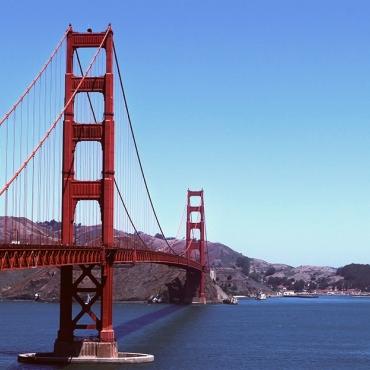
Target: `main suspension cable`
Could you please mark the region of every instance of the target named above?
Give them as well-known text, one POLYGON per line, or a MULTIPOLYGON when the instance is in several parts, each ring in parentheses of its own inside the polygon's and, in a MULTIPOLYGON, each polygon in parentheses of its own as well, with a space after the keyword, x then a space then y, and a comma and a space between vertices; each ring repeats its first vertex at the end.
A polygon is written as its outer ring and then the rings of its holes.
POLYGON ((53 51, 49 58, 40 71, 34 79, 19 98, 9 111, 6 113, 2 119, 0 119, 0 126, 5 122, 23 100, 24 98, 30 91, 36 83, 40 78, 60 48, 68 34, 72 28, 70 25, 65 32, 62 38, 59 42, 56 47, 53 51))
POLYGON ((166 243, 168 248, 175 254, 177 253, 175 251, 168 242, 164 234, 162 227, 160 223, 156 212, 154 206, 150 192, 148 186, 144 172, 141 159, 138 148, 131 120, 130 113, 128 107, 125 91, 124 92, 123 80, 120 69, 117 55, 114 42, 113 43, 113 50, 117 69, 120 83, 121 90, 123 97, 130 130, 132 137, 141 173, 144 183, 150 204, 155 218, 160 231, 162 236, 166 243))
POLYGON ((144 241, 138 231, 132 219, 124 201, 116 180, 115 178, 114 180, 115 186, 122 204, 130 222, 132 226, 140 240, 143 244, 145 248, 148 248, 147 244, 144 241))
MULTIPOLYGON (((98 123, 97 120, 93 107, 90 95, 88 91, 86 91, 86 92, 88 99, 91 111, 92 112, 95 123, 98 123)), ((83 76, 84 75, 81 62, 79 57, 78 50, 77 48, 75 51, 79 67, 81 75, 83 76)))
MULTIPOLYGON (((114 183, 120 199, 123 206, 126 214, 136 234, 140 240, 143 244, 145 248, 149 248, 148 247, 142 238, 133 221, 131 216, 125 203, 122 195, 117 182, 115 178, 114 179, 114 183)), ((88 98, 89 104, 95 123, 98 123, 94 109, 89 92, 86 92, 88 98)), ((82 65, 76 48, 76 55, 81 75, 83 75, 83 70, 82 65)))
POLYGON ((69 106, 75 97, 91 69, 94 63, 104 44, 108 34, 111 29, 110 26, 106 32, 104 37, 98 49, 94 55, 90 63, 86 72, 82 77, 73 93, 68 101, 53 123, 49 128, 38 144, 36 146, 31 153, 11 178, 0 190, 0 196, 6 191, 7 191, 10 185, 16 180, 19 175, 42 147, 43 145, 57 125, 63 116, 65 111, 69 106))

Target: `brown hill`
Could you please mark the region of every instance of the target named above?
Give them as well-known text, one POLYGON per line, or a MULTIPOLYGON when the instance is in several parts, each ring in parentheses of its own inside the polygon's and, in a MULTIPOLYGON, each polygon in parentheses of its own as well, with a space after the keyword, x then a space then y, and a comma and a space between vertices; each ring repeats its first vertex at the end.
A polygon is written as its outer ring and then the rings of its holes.
MULTIPOLYGON (((274 289, 278 289, 284 287, 288 289, 305 289, 328 288, 336 286, 344 277, 337 275, 337 269, 330 267, 306 266, 293 267, 283 264, 274 264, 258 259, 249 258, 247 267, 241 267, 240 258, 247 258, 222 243, 208 242, 208 262, 216 274, 215 283, 208 279, 207 288, 209 299, 214 300, 221 299, 226 296, 218 286, 222 287, 227 294, 253 295, 260 290, 269 293, 274 289)), ((167 300, 178 300, 185 281, 185 272, 180 269, 152 264, 154 265, 120 266, 115 269, 115 300, 145 300, 151 295, 159 293, 167 300)), ((35 269, 22 271, 4 272, 0 273, 0 298, 12 299, 19 298, 32 299, 36 292, 43 300, 57 300, 59 295, 59 269, 35 269)), ((29 243, 37 241, 44 243, 57 243, 60 235, 60 222, 52 221, 34 223, 24 218, 6 217, 0 217, 0 242, 9 242, 18 240, 23 243, 29 243), (5 223, 8 228, 5 234, 5 223)), ((100 237, 101 225, 93 226, 75 225, 75 232, 77 244, 82 245, 91 245, 100 237)), ((156 250, 166 250, 167 244, 161 235, 152 236, 140 232, 140 237, 152 248, 156 250)), ((178 240, 174 238, 168 238, 169 243, 174 250, 181 251, 185 249, 185 240, 178 240)), ((115 230, 115 244, 121 243, 132 236, 121 231, 115 230)))
MULTIPOLYGON (((145 300, 153 295, 160 294, 164 301, 181 302, 184 298, 184 289, 186 274, 183 269, 153 264, 125 266, 116 266, 114 273, 115 286, 114 299, 118 301, 125 300, 145 300)), ((53 268, 51 269, 36 269, 13 271, 5 271, 0 273, 0 299, 33 299, 37 292, 41 300, 53 301, 59 298, 59 282, 60 278, 59 269, 53 268)), ((44 243, 57 244, 59 239, 61 224, 55 221, 36 223, 24 218, 7 217, 0 217, 0 243, 44 243)), ((101 225, 91 226, 75 225, 76 242, 80 245, 90 245, 100 237, 101 225)), ((208 277, 206 287, 207 299, 215 302, 226 298, 226 294, 208 277)), ((168 246, 161 236, 151 236, 140 232, 140 236, 147 245, 156 250, 165 250, 168 246)), ((172 248, 178 251, 184 250, 185 241, 172 238, 170 242, 172 248)), ((133 237, 115 229, 115 240, 116 244, 133 237)))

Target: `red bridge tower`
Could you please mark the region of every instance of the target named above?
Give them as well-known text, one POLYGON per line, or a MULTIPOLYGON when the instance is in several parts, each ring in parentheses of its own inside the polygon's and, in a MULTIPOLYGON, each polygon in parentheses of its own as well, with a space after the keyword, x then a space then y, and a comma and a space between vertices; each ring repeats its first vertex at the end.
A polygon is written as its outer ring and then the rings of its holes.
POLYGON ((77 93, 99 92, 104 96, 104 117, 102 123, 76 122, 74 115, 74 98, 67 108, 64 115, 63 138, 63 164, 62 225, 62 245, 73 245, 74 217, 77 203, 82 200, 96 201, 100 204, 102 227, 102 265, 80 265, 80 274, 76 279, 71 266, 61 267, 60 310, 60 326, 55 344, 55 353, 66 355, 91 355, 99 357, 117 357, 117 347, 112 326, 112 297, 113 275, 112 263, 107 249, 113 246, 114 158, 114 121, 113 98, 113 33, 109 26, 108 32, 96 33, 78 33, 70 30, 67 36, 67 45, 65 87, 65 105, 71 99, 82 78, 73 74, 73 55, 77 48, 98 48, 101 44, 106 53, 106 70, 104 76, 85 77, 77 93), (102 149, 103 162, 102 178, 95 181, 79 181, 74 178, 74 160, 76 144, 81 141, 95 141, 100 142, 102 149), (97 340, 88 344, 75 338, 75 329, 97 330, 98 334, 97 340), (73 318, 72 307, 72 298, 81 305, 81 311, 73 318), (79 293, 88 291, 93 294, 92 300, 86 304, 81 298, 79 293), (100 317, 92 311, 92 306, 99 298, 101 302, 100 317), (81 282, 87 278, 94 288, 80 288, 81 282), (81 324, 80 319, 87 314, 90 318, 93 324, 81 324), (95 276, 92 272, 94 268, 100 269, 100 279, 95 276))
MULTIPOLYGON (((200 272, 200 276, 196 277, 197 282, 194 283, 198 286, 198 294, 199 302, 205 304, 206 302, 205 290, 206 272, 206 263, 205 252, 206 248, 205 231, 205 220, 204 203, 203 190, 195 191, 188 190, 187 197, 187 212, 186 235, 187 258, 189 259, 192 257, 194 250, 198 255, 199 261, 202 267, 202 271, 200 272), (192 199, 197 199, 196 203, 192 203, 192 199)), ((188 282, 194 280, 193 273, 195 272, 187 271, 187 278, 188 282)))

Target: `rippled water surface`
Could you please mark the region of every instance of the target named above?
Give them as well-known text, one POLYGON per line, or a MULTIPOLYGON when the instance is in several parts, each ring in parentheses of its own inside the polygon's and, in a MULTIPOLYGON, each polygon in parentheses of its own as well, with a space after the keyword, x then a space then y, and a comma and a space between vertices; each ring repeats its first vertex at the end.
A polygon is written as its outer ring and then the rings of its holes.
MULTIPOLYGON (((155 362, 151 364, 111 366, 103 368, 116 369, 192 369, 354 369, 370 369, 370 298, 332 297, 324 297, 316 299, 276 298, 264 301, 242 300, 238 306, 225 305, 185 306, 130 304, 115 304, 114 319, 120 350, 155 354, 155 362)), ((101 369, 102 366, 81 366, 71 365, 62 367, 18 364, 15 358, 19 352, 42 351, 51 351, 57 330, 58 316, 58 305, 32 302, 0 302, 0 369, 101 369)))

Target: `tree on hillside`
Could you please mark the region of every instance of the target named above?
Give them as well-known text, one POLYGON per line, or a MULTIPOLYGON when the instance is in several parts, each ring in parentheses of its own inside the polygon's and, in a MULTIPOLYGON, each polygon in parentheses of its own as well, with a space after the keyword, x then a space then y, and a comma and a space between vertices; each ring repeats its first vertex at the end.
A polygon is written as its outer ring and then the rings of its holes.
POLYGON ((258 273, 253 271, 253 273, 252 271, 249 275, 249 277, 257 282, 263 282, 263 276, 259 274, 258 273))
POLYGON ((300 279, 301 280, 295 281, 294 286, 294 291, 300 292, 304 290, 305 286, 305 284, 304 280, 300 279))
POLYGON ((328 288, 330 284, 329 285, 329 280, 327 278, 323 277, 317 280, 317 285, 319 289, 324 289, 328 288))
POLYGON ((274 290, 278 290, 276 289, 280 286, 284 286, 288 285, 288 281, 286 277, 275 277, 269 276, 267 282, 270 287, 274 290))
POLYGON ((266 277, 272 275, 276 272, 276 269, 272 266, 270 266, 267 270, 265 274, 266 277))
POLYGON ((242 271, 244 275, 248 276, 250 272, 250 260, 248 257, 241 255, 237 257, 236 262, 236 266, 241 268, 242 271))
POLYGON ((337 275, 343 276, 344 280, 343 287, 350 288, 360 289, 364 291, 370 291, 370 265, 366 264, 350 264, 338 269, 337 271, 337 275))

